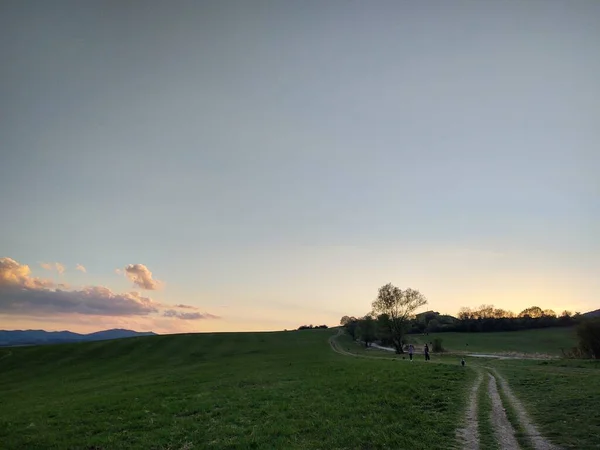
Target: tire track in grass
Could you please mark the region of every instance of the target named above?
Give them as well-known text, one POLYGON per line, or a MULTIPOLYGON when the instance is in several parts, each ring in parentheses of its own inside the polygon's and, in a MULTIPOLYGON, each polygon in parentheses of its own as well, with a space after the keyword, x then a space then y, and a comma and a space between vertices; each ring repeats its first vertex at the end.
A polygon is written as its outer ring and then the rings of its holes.
POLYGON ((492 403, 487 391, 487 387, 483 387, 478 394, 478 400, 479 402, 478 407, 479 411, 478 412, 480 444, 483 449, 490 450, 502 450, 496 440, 492 420, 492 403))
POLYGON ((478 394, 483 378, 481 371, 478 371, 477 377, 470 391, 469 400, 465 416, 465 426, 457 430, 457 438, 462 444, 462 448, 465 450, 479 450, 480 446, 478 419, 478 394))
MULTIPOLYGON (((482 366, 490 371, 488 383, 487 393, 491 406, 490 418, 496 440, 502 450, 517 450, 521 448, 517 440, 515 430, 508 417, 501 397, 511 413, 511 418, 523 436, 527 438, 528 442, 534 450, 561 450, 561 448, 545 439, 533 423, 522 404, 513 393, 505 379, 493 367, 482 366), (500 385, 502 397, 497 386, 500 385)), ((464 450, 479 450, 480 444, 478 413, 478 390, 483 378, 483 373, 479 372, 478 377, 471 389, 468 407, 465 416, 465 427, 457 429, 457 439, 462 443, 464 450)), ((337 334, 329 337, 329 343, 333 351, 341 355, 372 359, 382 359, 395 360, 395 358, 378 357, 353 353, 343 349, 335 339, 343 334, 343 330, 339 329, 337 334)))
POLYGON ((491 400, 492 404, 491 419, 496 439, 503 450, 519 450, 520 448, 515 435, 515 430, 509 421, 503 406, 497 387, 496 378, 490 373, 488 373, 489 378, 488 383, 488 394, 491 400))
POLYGON ((560 447, 553 444, 543 437, 535 425, 534 425, 522 404, 514 394, 506 381, 496 370, 492 368, 492 371, 498 380, 503 393, 503 394, 516 414, 519 422, 519 426, 525 431, 525 435, 528 439, 530 443, 535 450, 560 450, 560 447))
POLYGON ((500 386, 499 391, 500 397, 502 402, 509 421, 513 426, 515 430, 515 436, 518 442, 522 449, 527 450, 534 450, 533 446, 531 445, 529 440, 525 429, 522 424, 519 420, 518 416, 514 408, 506 396, 506 394, 500 386))

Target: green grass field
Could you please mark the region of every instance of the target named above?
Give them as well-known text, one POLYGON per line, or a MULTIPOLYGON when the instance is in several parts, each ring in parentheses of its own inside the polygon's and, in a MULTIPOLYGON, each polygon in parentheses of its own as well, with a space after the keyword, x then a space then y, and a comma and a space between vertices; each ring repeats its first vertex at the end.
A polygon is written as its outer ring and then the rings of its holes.
POLYGON ((235 449, 269 448, 294 449, 371 449, 382 448, 443 449, 455 446, 455 431, 466 405, 466 393, 476 373, 457 366, 434 364, 403 364, 397 361, 356 358, 340 355, 331 350, 327 340, 335 330, 309 330, 300 332, 178 335, 134 338, 115 341, 4 349, 0 350, 0 447, 10 449, 181 449, 204 448, 235 449))
POLYGON ((563 360, 541 361, 515 360, 496 360, 490 364, 502 373, 515 393, 523 402, 533 419, 540 427, 544 435, 564 448, 581 449, 600 449, 600 361, 563 360))
MULTIPOLYGON (((466 358, 468 367, 480 370, 495 368, 504 376, 543 434, 553 442, 567 449, 600 449, 600 361, 559 359, 547 360, 476 358, 466 358)), ((457 345, 474 341, 475 352, 486 353, 509 353, 516 346, 527 349, 529 353, 549 354, 554 342, 571 339, 570 345, 575 345, 574 329, 541 329, 519 332, 469 334, 465 333, 443 333, 436 335, 443 338, 448 335, 448 341, 457 345)), ((482 448, 488 449, 499 448, 494 441, 492 430, 487 418, 490 408, 489 402, 481 390, 479 397, 480 402, 479 417, 479 430, 482 448)), ((362 356, 396 360, 403 364, 408 362, 400 355, 373 348, 367 348, 351 340, 347 335, 337 338, 345 349, 362 356)), ((517 438, 524 449, 530 448, 510 406, 506 401, 508 415, 517 431, 517 438)), ((432 354, 432 363, 458 365, 457 355, 432 354)), ((428 336, 410 336, 421 344, 421 339, 437 337, 432 334, 428 336)), ((426 365, 419 354, 416 358, 417 365, 426 365)))
POLYGON ((505 332, 473 333, 458 333, 454 332, 442 333, 431 333, 427 336, 419 335, 409 335, 418 343, 432 342, 436 338, 441 338, 445 349, 451 352, 498 353, 510 353, 541 354, 553 356, 562 356, 561 348, 567 350, 576 345, 576 337, 574 328, 547 328, 541 329, 505 332))

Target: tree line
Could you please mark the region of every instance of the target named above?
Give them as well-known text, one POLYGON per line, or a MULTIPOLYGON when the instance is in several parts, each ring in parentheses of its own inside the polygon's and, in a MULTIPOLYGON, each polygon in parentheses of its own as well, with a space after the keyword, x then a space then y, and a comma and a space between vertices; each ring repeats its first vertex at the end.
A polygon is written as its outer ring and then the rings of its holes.
POLYGON ((301 325, 297 330, 316 329, 326 329, 329 327, 326 325, 319 325, 313 326, 312 324, 310 325, 301 325))
POLYGON ((461 308, 458 315, 453 324, 446 326, 434 323, 427 324, 431 331, 441 332, 446 331, 478 332, 499 331, 512 331, 530 329, 554 327, 569 327, 578 324, 582 318, 580 314, 564 310, 559 316, 552 310, 533 306, 525 309, 517 314, 510 311, 495 308, 491 305, 483 305, 478 308, 461 308))
MULTIPOLYGON (((585 321, 580 314, 564 311, 558 315, 553 311, 534 306, 525 309, 517 314, 507 310, 496 308, 492 305, 482 305, 477 308, 462 307, 456 317, 433 311, 415 314, 417 309, 427 304, 427 299, 417 290, 410 288, 403 290, 389 283, 379 289, 377 297, 372 303, 372 310, 363 317, 343 316, 340 323, 354 340, 359 339, 368 347, 376 341, 385 346, 391 346, 399 353, 403 353, 406 342, 406 335, 418 333, 463 332, 511 331, 540 328, 578 325, 585 321)), ((596 350, 587 352, 597 354, 596 350)))

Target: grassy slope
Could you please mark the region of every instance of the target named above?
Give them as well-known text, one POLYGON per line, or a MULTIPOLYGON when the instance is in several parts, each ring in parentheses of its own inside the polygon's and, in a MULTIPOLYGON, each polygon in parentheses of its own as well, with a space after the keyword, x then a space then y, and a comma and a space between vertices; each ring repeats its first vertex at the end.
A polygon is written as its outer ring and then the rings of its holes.
POLYGON ((342 356, 332 352, 327 343, 332 330, 298 332, 182 335, 134 338, 115 341, 0 350, 0 363, 0 441, 3 447, 12 449, 119 448, 170 449, 189 448, 362 448, 450 448, 466 402, 465 393, 473 376, 472 372, 446 365, 402 364, 397 361, 362 359, 342 356))
POLYGON ((415 335, 409 336, 420 343, 438 338, 442 338, 444 348, 449 351, 456 352, 499 353, 504 352, 537 353, 557 356, 561 356, 561 348, 568 349, 576 345, 575 328, 548 328, 542 329, 505 332, 475 333, 431 333, 427 336, 415 335))

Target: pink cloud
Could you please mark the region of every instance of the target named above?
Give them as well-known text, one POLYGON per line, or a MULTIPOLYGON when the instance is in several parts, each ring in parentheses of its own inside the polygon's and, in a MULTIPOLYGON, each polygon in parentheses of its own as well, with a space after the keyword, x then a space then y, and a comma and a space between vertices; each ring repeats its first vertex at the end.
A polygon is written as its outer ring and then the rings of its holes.
MULTIPOLYGON (((10 258, 0 258, 0 316, 25 317, 43 317, 45 321, 52 318, 69 317, 82 321, 87 316, 93 322, 102 318, 113 323, 134 318, 151 318, 159 322, 161 329, 182 330, 181 326, 166 324, 180 321, 175 319, 191 321, 202 319, 213 319, 218 317, 211 314, 195 312, 181 312, 174 308, 197 310, 196 307, 180 304, 172 306, 157 302, 137 292, 116 293, 104 286, 91 286, 70 290, 67 284, 56 284, 50 280, 32 277, 29 266, 20 263, 10 258)), ((151 282, 157 283, 148 271, 151 282)), ((143 277, 139 282, 144 283, 143 277)))
POLYGON ((52 314, 67 313, 87 315, 121 316, 138 315, 146 315, 158 312, 160 305, 136 292, 122 294, 114 293, 108 288, 100 286, 91 286, 78 290, 64 290, 60 288, 53 289, 9 286, 0 286, 0 312, 6 314, 22 314, 30 312, 37 314, 52 314))
POLYGON ((163 311, 163 317, 170 317, 177 318, 183 320, 190 320, 211 319, 219 319, 220 317, 210 314, 204 313, 204 314, 197 312, 182 312, 171 309, 163 311))

